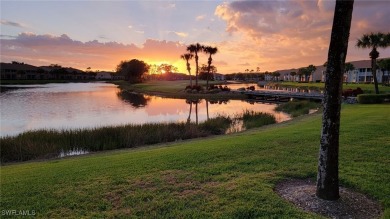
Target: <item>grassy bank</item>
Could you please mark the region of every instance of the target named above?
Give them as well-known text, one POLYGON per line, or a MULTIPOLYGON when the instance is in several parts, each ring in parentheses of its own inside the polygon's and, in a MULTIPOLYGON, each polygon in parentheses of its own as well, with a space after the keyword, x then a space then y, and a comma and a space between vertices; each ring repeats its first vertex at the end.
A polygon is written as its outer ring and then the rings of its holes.
MULTIPOLYGON (((310 82, 308 83, 288 82, 280 82, 274 83, 275 82, 271 83, 277 86, 292 87, 297 87, 303 89, 313 89, 315 90, 324 89, 324 83, 314 83, 310 82)), ((363 93, 375 93, 375 91, 374 84, 359 84, 351 83, 345 84, 344 82, 343 87, 343 89, 355 89, 359 87, 365 92, 363 93)), ((389 86, 385 86, 379 85, 380 94, 381 93, 390 93, 390 88, 389 86)))
POLYGON ((234 118, 223 116, 212 118, 199 124, 191 123, 154 123, 139 125, 132 124, 119 126, 105 127, 90 129, 60 130, 42 130, 30 131, 14 136, 0 138, 1 159, 1 163, 32 160, 58 157, 62 153, 66 153, 72 151, 85 151, 92 152, 126 148, 133 148, 141 146, 156 144, 202 137, 225 134, 228 129, 238 121, 242 121, 246 129, 263 126, 266 125, 276 123, 275 117, 271 114, 254 112, 255 111, 245 111, 242 115, 238 115, 234 118))
MULTIPOLYGON (((34 210, 38 217, 51 218, 67 217, 72 218, 110 217, 131 218, 258 218, 320 218, 312 214, 301 211, 278 196, 273 190, 276 183, 290 177, 303 178, 316 176, 321 114, 314 114, 285 123, 273 125, 272 127, 255 129, 242 133, 207 139, 200 139, 172 144, 166 147, 147 148, 117 151, 51 161, 27 163, 1 167, 1 209, 34 210)), ((385 209, 385 219, 390 217, 389 157, 390 147, 388 132, 390 128, 390 105, 345 105, 342 111, 340 161, 340 184, 365 193, 379 201, 385 209)))
MULTIPOLYGON (((190 84, 188 80, 179 80, 177 81, 147 81, 143 83, 135 84, 131 84, 126 81, 113 81, 112 83, 118 85, 120 89, 151 95, 160 96, 173 98, 188 99, 205 99, 216 100, 239 99, 245 99, 247 96, 237 93, 226 92, 216 93, 209 93, 211 94, 203 93, 189 93, 185 92, 186 86, 190 84)), ((206 88, 206 81, 200 80, 198 84, 206 88)), ((218 84, 222 82, 212 81, 211 80, 210 84, 218 84)))

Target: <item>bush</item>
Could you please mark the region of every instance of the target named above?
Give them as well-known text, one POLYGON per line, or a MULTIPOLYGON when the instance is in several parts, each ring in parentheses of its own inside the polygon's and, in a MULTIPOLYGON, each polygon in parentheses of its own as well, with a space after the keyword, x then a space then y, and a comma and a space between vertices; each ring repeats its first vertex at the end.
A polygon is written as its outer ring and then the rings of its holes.
POLYGON ((347 89, 342 91, 342 96, 345 98, 351 96, 355 96, 355 97, 360 94, 363 94, 363 90, 359 87, 355 89, 347 89))
POLYGON ((203 90, 202 86, 198 85, 192 85, 194 86, 187 85, 189 86, 186 86, 185 90, 193 90, 191 91, 196 90, 198 92, 202 90, 203 90))
POLYGON ((274 115, 268 113, 258 112, 246 110, 243 113, 242 118, 244 126, 248 129, 276 123, 276 119, 274 115))
POLYGON ((306 100, 301 100, 303 101, 292 101, 278 105, 275 109, 277 111, 281 111, 289 114, 293 117, 296 117, 301 115, 308 114, 310 111, 310 109, 315 109, 319 108, 320 104, 318 103, 306 100))
POLYGON ((389 102, 390 98, 390 94, 361 94, 357 96, 358 102, 361 104, 376 104, 385 102, 389 102))

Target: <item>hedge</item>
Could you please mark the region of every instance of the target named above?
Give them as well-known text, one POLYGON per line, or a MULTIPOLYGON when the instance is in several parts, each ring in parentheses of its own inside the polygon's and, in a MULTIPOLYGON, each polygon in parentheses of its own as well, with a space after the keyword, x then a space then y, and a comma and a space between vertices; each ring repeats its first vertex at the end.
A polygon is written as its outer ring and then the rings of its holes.
POLYGON ((390 100, 390 94, 361 94, 357 96, 357 99, 360 104, 373 104, 382 103, 386 101, 389 102, 390 100))

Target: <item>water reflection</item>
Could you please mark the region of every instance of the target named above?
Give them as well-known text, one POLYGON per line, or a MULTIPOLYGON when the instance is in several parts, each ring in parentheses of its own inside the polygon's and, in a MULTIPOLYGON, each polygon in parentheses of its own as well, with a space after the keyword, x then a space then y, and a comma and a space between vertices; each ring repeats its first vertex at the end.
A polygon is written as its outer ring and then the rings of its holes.
POLYGON ((220 115, 233 116, 246 110, 272 113, 279 122, 291 119, 287 114, 273 111, 277 104, 248 103, 240 100, 227 100, 219 101, 174 99, 120 92, 116 85, 104 83, 70 83, 66 84, 52 84, 42 85, 38 88, 26 86, 22 89, 8 91, 0 94, 1 108, 0 120, 1 128, 0 132, 1 136, 14 135, 30 130, 41 129, 69 129, 90 128, 128 124, 140 124, 160 122, 192 122, 199 123, 220 115))
POLYGON ((120 90, 122 91, 117 92, 117 96, 122 100, 127 103, 128 103, 135 108, 145 107, 147 104, 151 99, 151 98, 142 94, 135 93, 126 91, 124 90, 120 90))

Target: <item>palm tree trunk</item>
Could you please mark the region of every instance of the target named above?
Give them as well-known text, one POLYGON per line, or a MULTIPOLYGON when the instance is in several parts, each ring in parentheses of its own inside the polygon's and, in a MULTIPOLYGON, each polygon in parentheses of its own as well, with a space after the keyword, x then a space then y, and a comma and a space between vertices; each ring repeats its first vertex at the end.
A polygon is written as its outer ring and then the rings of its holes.
POLYGON ((377 82, 376 72, 376 68, 377 64, 375 63, 377 63, 375 58, 373 58, 372 61, 371 66, 372 64, 372 73, 374 81, 375 91, 376 94, 379 94, 378 81, 377 82))
POLYGON ((343 74, 345 66, 345 59, 347 54, 349 34, 350 30, 354 0, 349 1, 337 0, 336 3, 331 38, 328 55, 328 62, 326 70, 325 91, 323 101, 322 131, 321 135, 319 157, 318 165, 317 186, 316 194, 319 198, 329 200, 337 200, 339 197, 339 176, 338 167, 339 145, 340 112, 341 104, 341 94, 342 90, 343 74))
POLYGON ((195 111, 196 115, 196 125, 198 125, 198 100, 195 104, 195 110, 196 112, 195 111))
POLYGON ((206 106, 207 116, 207 120, 209 120, 209 111, 208 104, 208 100, 206 100, 206 106))
POLYGON ((207 91, 209 87, 209 78, 211 63, 212 62, 211 53, 208 60, 208 70, 206 80, 207 78, 206 86, 207 91))
POLYGON ((198 86, 198 56, 196 52, 195 54, 196 68, 196 86, 198 86))

